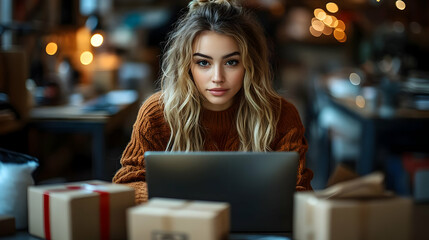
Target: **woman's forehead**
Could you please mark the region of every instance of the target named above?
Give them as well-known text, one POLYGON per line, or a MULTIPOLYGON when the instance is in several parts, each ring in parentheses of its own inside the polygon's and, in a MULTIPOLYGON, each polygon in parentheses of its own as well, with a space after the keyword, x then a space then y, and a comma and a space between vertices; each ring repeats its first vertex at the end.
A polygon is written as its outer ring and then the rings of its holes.
POLYGON ((214 57, 217 56, 224 56, 231 53, 236 52, 240 52, 240 50, 237 41, 232 37, 228 35, 219 33, 214 31, 203 31, 196 36, 193 42, 192 48, 193 54, 198 53, 202 53, 202 54, 214 57))

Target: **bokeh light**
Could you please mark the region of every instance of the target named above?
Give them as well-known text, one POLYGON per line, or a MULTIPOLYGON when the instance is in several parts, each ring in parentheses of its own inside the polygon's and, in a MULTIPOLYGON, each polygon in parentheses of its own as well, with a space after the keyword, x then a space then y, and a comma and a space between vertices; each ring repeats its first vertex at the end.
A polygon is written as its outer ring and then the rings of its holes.
POLYGON ((411 22, 409 26, 410 26, 410 29, 413 34, 420 34, 422 31, 422 27, 418 22, 412 21, 414 22, 411 22))
POLYGON ((364 108, 365 106, 365 98, 363 96, 359 95, 357 96, 356 97, 355 102, 358 107, 360 108, 364 108))
POLYGON ((361 78, 358 74, 353 72, 353 73, 350 74, 349 77, 350 82, 354 85, 359 85, 361 82, 361 78))
POLYGON ((92 36, 90 41, 92 46, 94 47, 98 47, 102 45, 104 39, 102 35, 98 33, 92 36))
POLYGON ((346 30, 346 28, 345 24, 342 20, 338 20, 338 22, 336 28, 340 29, 344 31, 346 30))
POLYGON ((327 14, 326 13, 323 9, 318 8, 314 10, 314 16, 318 19, 322 21, 326 18, 327 14))
POLYGON ((329 26, 332 28, 336 28, 338 25, 338 20, 335 16, 331 16, 332 20, 332 22, 329 26))
POLYGON ((311 26, 317 31, 322 32, 325 27, 324 23, 321 21, 315 18, 314 19, 313 17, 311 26))
POLYGON ((330 2, 326 4, 326 8, 329 12, 334 13, 338 12, 339 9, 337 4, 333 3, 334 2, 330 2))
POLYGON ((83 52, 80 56, 80 62, 84 65, 89 65, 93 60, 93 54, 91 52, 87 51, 83 52))
POLYGON ((333 29, 329 27, 325 27, 322 32, 323 32, 324 35, 331 35, 333 33, 333 29))
POLYGON ((343 39, 345 35, 345 32, 341 29, 337 29, 339 28, 335 29, 333 35, 334 33, 334 37, 338 40, 343 39))
POLYGON ((47 54, 49 55, 53 55, 57 52, 58 48, 57 44, 53 42, 50 42, 47 44, 45 49, 47 54))
POLYGON ((406 7, 406 6, 405 2, 401 0, 397 0, 395 4, 398 9, 400 10, 404 10, 406 7))
POLYGON ((328 15, 327 15, 323 21, 327 26, 329 26, 333 23, 333 19, 332 16, 328 15))
POLYGON ((311 35, 315 37, 319 37, 323 34, 321 33, 323 32, 315 30, 311 25, 309 29, 311 35))
POLYGON ((347 41, 347 36, 348 35, 344 34, 344 37, 340 39, 337 39, 338 42, 343 43, 347 41))
POLYGON ((314 18, 311 19, 311 25, 309 29, 311 35, 317 37, 321 36, 322 34, 326 35, 330 35, 334 33, 334 38, 339 42, 343 43, 347 41, 347 36, 345 32, 346 28, 345 23, 341 20, 334 16, 326 13, 328 12, 333 13, 338 13, 339 9, 337 4, 333 2, 326 3, 327 12, 320 8, 314 9, 314 18))

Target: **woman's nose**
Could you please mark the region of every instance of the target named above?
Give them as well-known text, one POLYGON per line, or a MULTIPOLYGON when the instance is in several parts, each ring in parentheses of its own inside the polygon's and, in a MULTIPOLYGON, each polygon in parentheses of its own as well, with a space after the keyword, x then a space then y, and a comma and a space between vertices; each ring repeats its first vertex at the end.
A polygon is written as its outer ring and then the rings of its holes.
POLYGON ((215 65, 213 69, 212 82, 215 83, 220 83, 224 82, 224 77, 223 70, 221 66, 217 66, 215 65))

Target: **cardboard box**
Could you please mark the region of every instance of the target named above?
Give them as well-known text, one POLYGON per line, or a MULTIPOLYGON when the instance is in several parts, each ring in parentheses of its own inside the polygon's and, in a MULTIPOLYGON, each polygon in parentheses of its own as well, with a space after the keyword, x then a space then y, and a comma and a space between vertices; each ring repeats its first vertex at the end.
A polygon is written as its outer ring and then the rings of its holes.
POLYGON ((94 180, 90 181, 78 182, 63 184, 46 185, 32 186, 28 188, 29 230, 30 234, 47 239, 59 239, 63 240, 80 239, 126 239, 126 209, 133 206, 135 202, 134 189, 130 187, 118 184, 112 184, 108 182, 94 180))
POLYGON ((368 240, 378 240, 382 239, 397 240, 405 240, 410 239, 411 235, 413 204, 412 199, 397 197, 384 190, 382 185, 383 175, 376 173, 368 176, 339 183, 319 192, 296 192, 294 196, 294 228, 293 232, 295 240, 359 240, 363 239, 368 240))
POLYGON ((147 203, 129 209, 127 213, 128 221, 128 235, 131 240, 138 239, 175 239, 179 240, 190 239, 218 240, 222 239, 226 239, 229 233, 230 225, 230 208, 228 203, 201 201, 190 201, 173 199, 159 198, 152 198, 147 203))

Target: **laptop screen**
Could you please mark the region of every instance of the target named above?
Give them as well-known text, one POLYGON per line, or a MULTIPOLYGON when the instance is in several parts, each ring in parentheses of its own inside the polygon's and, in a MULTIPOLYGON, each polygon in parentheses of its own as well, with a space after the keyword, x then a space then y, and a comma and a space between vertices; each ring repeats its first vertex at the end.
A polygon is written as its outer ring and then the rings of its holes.
POLYGON ((295 191, 297 169, 299 157, 296 152, 177 152, 145 152, 146 176, 149 198, 155 197, 176 198, 180 199, 228 202, 231 208, 231 232, 292 232, 293 206, 293 195, 295 191))

